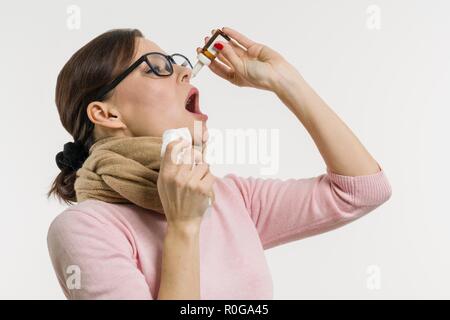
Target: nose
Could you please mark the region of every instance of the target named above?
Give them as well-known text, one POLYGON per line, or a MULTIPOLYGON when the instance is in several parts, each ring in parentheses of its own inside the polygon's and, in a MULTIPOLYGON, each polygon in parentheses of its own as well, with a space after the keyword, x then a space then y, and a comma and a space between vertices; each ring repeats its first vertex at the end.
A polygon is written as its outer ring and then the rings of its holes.
POLYGON ((178 70, 178 77, 179 81, 183 82, 185 81, 189 81, 189 80, 192 76, 192 69, 191 69, 188 67, 177 66, 179 65, 175 66, 176 70, 178 70))

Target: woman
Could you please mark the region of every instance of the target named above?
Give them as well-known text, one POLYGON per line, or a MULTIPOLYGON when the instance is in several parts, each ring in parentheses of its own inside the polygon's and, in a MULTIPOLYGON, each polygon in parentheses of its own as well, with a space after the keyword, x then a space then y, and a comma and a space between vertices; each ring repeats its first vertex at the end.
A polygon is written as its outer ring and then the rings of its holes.
POLYGON ((216 46, 220 51, 218 57, 209 67, 214 73, 236 85, 273 91, 309 132, 327 165, 327 172, 319 176, 305 179, 277 179, 245 178, 230 174, 222 178, 213 177, 200 151, 185 142, 171 142, 160 162, 161 135, 166 129, 188 127, 194 136, 194 122, 201 121, 205 130, 207 116, 189 111, 186 102, 191 91, 189 63, 182 64, 168 58, 163 50, 136 30, 112 30, 95 38, 75 53, 59 73, 56 89, 56 102, 63 126, 74 138, 56 158, 60 172, 50 191, 68 203, 77 202, 56 217, 49 228, 48 241, 50 256, 60 284, 69 299, 272 299, 272 281, 263 250, 339 227, 371 211, 391 197, 391 187, 382 169, 350 130, 310 87, 296 70, 279 53, 264 45, 251 40, 231 28, 222 28, 233 40, 216 46), (182 161, 194 156, 200 163, 192 167, 188 162, 173 161, 174 154, 182 161), (210 213, 205 215, 209 197, 214 199, 210 213))

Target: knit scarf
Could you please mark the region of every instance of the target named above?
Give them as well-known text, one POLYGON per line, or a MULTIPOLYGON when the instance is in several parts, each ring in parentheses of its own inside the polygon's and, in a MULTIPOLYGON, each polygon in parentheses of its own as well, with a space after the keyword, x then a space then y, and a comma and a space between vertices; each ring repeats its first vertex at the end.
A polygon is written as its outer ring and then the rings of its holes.
POLYGON ((163 137, 147 136, 139 137, 109 137, 98 140, 90 148, 88 157, 76 173, 75 188, 77 203, 90 198, 112 203, 132 203, 144 208, 164 213, 157 188, 157 182, 161 160, 160 155, 163 137))

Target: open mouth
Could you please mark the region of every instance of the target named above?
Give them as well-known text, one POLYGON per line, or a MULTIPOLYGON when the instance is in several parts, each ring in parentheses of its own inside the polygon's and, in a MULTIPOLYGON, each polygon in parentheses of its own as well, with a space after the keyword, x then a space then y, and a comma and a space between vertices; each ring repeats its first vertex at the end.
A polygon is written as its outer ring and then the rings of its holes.
POLYGON ((198 113, 197 110, 198 95, 199 94, 195 93, 191 95, 190 95, 187 100, 185 104, 185 108, 190 112, 194 113, 198 113))
POLYGON ((199 116, 203 120, 207 120, 208 116, 200 111, 199 104, 199 93, 197 89, 196 88, 192 88, 188 95, 188 97, 185 103, 185 109, 190 112, 199 116))

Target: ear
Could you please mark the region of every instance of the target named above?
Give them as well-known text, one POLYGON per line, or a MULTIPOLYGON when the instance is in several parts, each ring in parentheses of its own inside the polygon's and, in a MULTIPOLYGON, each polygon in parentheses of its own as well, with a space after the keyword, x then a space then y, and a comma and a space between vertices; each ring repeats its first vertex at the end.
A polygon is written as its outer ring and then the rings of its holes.
POLYGON ((115 106, 110 103, 102 102, 98 101, 94 101, 88 104, 87 110, 87 114, 89 118, 93 123, 104 127, 111 128, 121 128, 125 129, 128 127, 122 122, 122 118, 120 113, 115 106))

